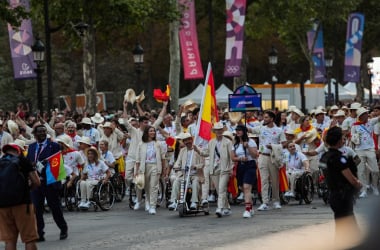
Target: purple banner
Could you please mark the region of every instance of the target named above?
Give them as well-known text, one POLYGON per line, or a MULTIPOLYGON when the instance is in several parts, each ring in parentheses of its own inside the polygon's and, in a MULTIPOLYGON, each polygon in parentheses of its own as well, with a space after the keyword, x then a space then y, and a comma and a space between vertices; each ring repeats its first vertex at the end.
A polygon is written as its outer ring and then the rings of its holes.
POLYGON ((244 27, 246 7, 246 0, 226 0, 226 12, 227 16, 226 25, 226 33, 227 31, 226 40, 225 67, 224 74, 225 77, 229 77, 240 76, 241 73, 240 70, 242 58, 244 31, 244 27))
POLYGON ((360 80, 361 53, 362 42, 364 29, 364 21, 365 19, 363 14, 359 13, 352 13, 349 17, 347 25, 347 31, 345 53, 345 60, 344 77, 344 81, 349 82, 354 82, 358 83, 360 80))
MULTIPOLYGON (((18 30, 14 30, 11 25, 8 24, 9 41, 14 72, 14 79, 22 79, 35 78, 36 76, 35 71, 34 73, 35 64, 33 60, 33 55, 31 47, 33 43, 33 38, 32 27, 30 19, 26 20, 23 20, 21 25, 18 30)), ((11 7, 14 8, 20 5, 25 7, 26 10, 29 11, 29 0, 9 0, 11 7)))
POLYGON ((322 25, 318 23, 319 27, 317 36, 315 41, 314 48, 313 48, 312 48, 316 33, 316 31, 314 28, 308 32, 307 31, 308 46, 309 52, 313 49, 312 58, 312 59, 314 63, 314 82, 317 83, 322 83, 326 81, 326 76, 325 78, 326 73, 324 56, 324 51, 323 34, 322 25))

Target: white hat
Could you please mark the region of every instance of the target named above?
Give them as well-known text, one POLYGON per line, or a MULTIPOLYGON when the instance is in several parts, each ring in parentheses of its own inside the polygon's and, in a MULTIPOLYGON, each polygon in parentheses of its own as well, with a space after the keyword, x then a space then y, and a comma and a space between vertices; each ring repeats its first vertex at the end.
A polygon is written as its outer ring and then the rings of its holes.
POLYGON ((292 112, 293 110, 297 108, 295 105, 290 105, 288 108, 288 112, 292 112))
POLYGON ((194 100, 188 99, 183 105, 183 110, 186 111, 192 111, 199 106, 193 101, 194 100))
POLYGON ((124 119, 123 118, 119 118, 118 121, 119 124, 124 124, 124 119))
POLYGON ((8 120, 7 125, 8 129, 10 133, 10 134, 14 135, 15 134, 19 131, 19 127, 18 127, 17 123, 16 123, 12 120, 8 120))
POLYGON ((12 143, 15 144, 21 148, 23 150, 25 150, 25 145, 26 145, 25 141, 20 139, 17 139, 12 143))
POLYGON ((350 109, 348 107, 344 105, 344 106, 341 107, 342 110, 346 109, 346 110, 350 109))
POLYGON ((213 129, 215 130, 222 129, 224 128, 224 126, 221 122, 218 122, 214 123, 212 130, 213 129))
POLYGON ((91 120, 95 123, 99 124, 103 122, 104 120, 104 119, 101 115, 100 113, 95 113, 95 114, 92 118, 91 116, 91 120))
POLYGON ((144 90, 139 94, 141 95, 138 95, 135 99, 135 101, 140 103, 145 99, 144 90))
POLYGON ((309 114, 311 115, 315 114, 316 109, 312 109, 309 114))
POLYGON ((56 138, 56 142, 60 142, 64 144, 65 146, 69 148, 73 148, 73 143, 71 137, 65 134, 61 135, 56 138))
POLYGON ((83 143, 91 146, 92 144, 91 143, 91 139, 89 137, 83 136, 78 140, 78 143, 83 143))
POLYGON ((241 119, 243 115, 243 113, 239 112, 230 112, 228 113, 230 121, 236 123, 238 123, 241 119))
POLYGON ((136 99, 136 95, 134 90, 132 89, 127 89, 125 94, 124 97, 124 101, 126 101, 132 104, 134 103, 136 99))
POLYGON ((321 109, 316 109, 314 113, 316 115, 322 114, 326 114, 326 112, 325 112, 321 109))
POLYGON ((316 129, 312 129, 307 132, 306 133, 306 138, 305 138, 307 142, 307 143, 311 143, 317 138, 318 134, 317 130, 316 129))
POLYGON ((139 173, 134 179, 133 181, 138 189, 142 190, 143 188, 144 190, 145 182, 145 178, 144 174, 139 173))
POLYGON ((129 123, 133 121, 137 121, 137 118, 133 117, 130 117, 128 120, 129 123))
POLYGON ((81 120, 81 124, 83 124, 92 125, 91 119, 87 117, 85 117, 81 120))
POLYGON ((223 133, 223 137, 224 136, 228 138, 232 141, 233 141, 234 137, 232 133, 233 132, 228 131, 224 131, 223 133))
POLYGON ((359 108, 358 108, 356 112, 357 112, 357 117, 359 117, 365 113, 368 113, 370 111, 366 109, 367 108, 361 107, 359 108))
POLYGON ((319 110, 317 109, 324 110, 325 110, 325 107, 320 105, 321 106, 319 106, 315 109, 319 110))
POLYGON ((290 112, 293 112, 300 116, 304 116, 304 113, 302 111, 297 108, 294 109, 290 112))
POLYGON ((295 135, 295 133, 293 129, 287 129, 287 131, 286 129, 284 133, 287 134, 291 135, 295 135))
POLYGON ((187 133, 180 133, 178 136, 183 140, 187 139, 188 138, 192 138, 192 135, 191 134, 186 132, 187 133))
POLYGON ((259 134, 255 133, 248 133, 248 137, 251 138, 255 138, 259 137, 259 134))
POLYGON ((334 105, 330 107, 330 110, 337 110, 340 108, 336 105, 334 105))
POLYGON ((333 115, 334 117, 345 116, 345 112, 342 110, 338 110, 336 114, 333 115))
POLYGON ((352 102, 349 109, 353 109, 356 110, 360 108, 361 106, 361 104, 356 102, 353 103, 352 102))
POLYGON ((97 148, 93 146, 90 147, 85 150, 85 155, 88 156, 88 152, 91 151, 93 151, 96 155, 97 159, 101 158, 100 157, 100 156, 99 152, 97 148))
POLYGON ((105 122, 103 126, 101 127, 106 128, 112 128, 112 126, 111 122, 107 122, 109 121, 105 122))

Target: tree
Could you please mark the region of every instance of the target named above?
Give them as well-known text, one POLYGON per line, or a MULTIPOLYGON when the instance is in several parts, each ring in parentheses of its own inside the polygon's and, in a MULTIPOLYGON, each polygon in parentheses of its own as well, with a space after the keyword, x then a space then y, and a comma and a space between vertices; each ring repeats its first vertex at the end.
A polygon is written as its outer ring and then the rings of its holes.
MULTIPOLYGON (((279 0, 275 1, 267 0, 261 0, 253 3, 249 6, 249 12, 247 27, 247 35, 254 38, 259 39, 266 37, 271 34, 279 38, 286 48, 290 57, 295 61, 306 58, 309 64, 310 73, 310 80, 314 83, 314 64, 312 58, 312 53, 314 46, 314 42, 311 50, 308 50, 306 33, 310 30, 315 19, 318 19, 323 26, 324 34, 330 34, 334 34, 336 40, 336 27, 346 24, 347 17, 349 13, 355 10, 362 1, 358 0, 319 0, 321 1, 309 0, 302 1, 294 0, 279 0)), ((328 35, 325 38, 325 47, 332 43, 328 35)), ((339 34, 343 36, 341 41, 344 41, 344 34, 339 34)))
MULTIPOLYGON (((78 22, 83 22, 89 25, 87 30, 82 33, 83 57, 83 84, 87 100, 87 112, 94 113, 96 109, 96 89, 95 60, 96 56, 95 41, 102 41, 109 45, 106 48, 110 51, 119 49, 120 50, 126 49, 120 47, 114 46, 124 40, 133 40, 147 28, 149 23, 157 22, 168 23, 178 17, 178 12, 173 4, 169 4, 165 1, 155 0, 139 1, 141 0, 115 0, 95 1, 84 0, 80 1, 74 0, 68 0, 66 1, 52 1, 49 6, 50 18, 50 26, 61 28, 63 34, 67 39, 67 46, 73 49, 79 48, 79 42, 75 32, 73 30, 78 22)), ((41 1, 33 0, 33 15, 35 20, 43 21, 42 10, 42 5, 41 1)))
POLYGON ((29 16, 23 6, 18 6, 11 8, 9 2, 10 1, 0 1, 0 20, 2 20, 6 22, 11 24, 12 26, 16 27, 20 26, 22 20, 28 17, 29 16))

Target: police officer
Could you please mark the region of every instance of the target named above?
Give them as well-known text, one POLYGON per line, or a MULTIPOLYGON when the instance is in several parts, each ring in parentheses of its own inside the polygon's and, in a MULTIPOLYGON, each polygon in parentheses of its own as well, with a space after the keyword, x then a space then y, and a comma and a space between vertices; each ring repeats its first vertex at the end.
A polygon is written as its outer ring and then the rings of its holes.
POLYGON ((326 142, 330 149, 321 157, 321 164, 325 164, 327 167, 327 173, 326 175, 330 196, 329 202, 334 214, 336 229, 336 240, 344 240, 345 229, 349 228, 358 231, 358 226, 353 212, 354 198, 355 194, 359 191, 362 186, 357 177, 357 169, 352 157, 346 158, 339 150, 344 144, 342 128, 338 127, 333 127, 328 130, 326 137, 326 142))
POLYGON ((45 197, 52 212, 53 218, 55 222, 61 231, 60 234, 60 240, 66 239, 68 236, 68 227, 63 215, 60 203, 59 195, 62 187, 61 182, 56 182, 47 186, 46 179, 46 159, 60 151, 60 145, 47 139, 47 131, 45 126, 41 125, 37 125, 33 131, 36 141, 29 146, 28 151, 27 158, 36 166, 40 176, 41 186, 31 192, 32 196, 32 201, 35 207, 36 211, 37 225, 39 237, 39 241, 45 241, 44 234, 44 225, 45 227, 43 216, 45 197))

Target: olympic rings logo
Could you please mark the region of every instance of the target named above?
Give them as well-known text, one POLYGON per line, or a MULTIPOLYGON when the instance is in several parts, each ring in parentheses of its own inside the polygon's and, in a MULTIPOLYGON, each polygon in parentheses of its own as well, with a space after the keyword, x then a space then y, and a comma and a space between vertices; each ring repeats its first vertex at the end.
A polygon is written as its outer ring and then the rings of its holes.
POLYGON ((226 72, 231 73, 238 73, 236 72, 240 71, 240 66, 227 66, 226 68, 226 72))

